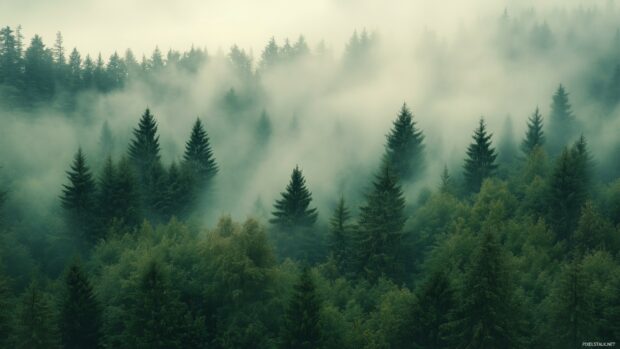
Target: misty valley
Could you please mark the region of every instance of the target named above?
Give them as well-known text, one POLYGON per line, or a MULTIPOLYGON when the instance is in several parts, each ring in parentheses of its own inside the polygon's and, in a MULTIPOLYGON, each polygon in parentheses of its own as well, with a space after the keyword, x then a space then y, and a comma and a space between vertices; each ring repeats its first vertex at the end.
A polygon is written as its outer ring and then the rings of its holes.
POLYGON ((620 340, 620 41, 619 9, 612 2, 505 8, 465 20, 452 35, 426 27, 393 35, 377 27, 347 27, 346 40, 272 36, 252 47, 206 48, 196 44, 182 51, 157 47, 148 53, 101 46, 104 53, 67 47, 61 31, 50 41, 20 25, 4 25, 0 30, 0 348, 404 348, 427 349, 452 348, 553 348, 612 347, 620 340))

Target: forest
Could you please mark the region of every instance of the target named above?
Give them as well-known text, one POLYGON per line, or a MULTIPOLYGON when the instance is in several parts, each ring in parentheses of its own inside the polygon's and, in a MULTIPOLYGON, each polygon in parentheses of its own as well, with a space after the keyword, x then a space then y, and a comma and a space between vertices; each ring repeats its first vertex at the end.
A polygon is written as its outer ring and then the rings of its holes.
POLYGON ((155 49, 141 57, 130 49, 104 57, 66 48, 62 32, 48 44, 37 33, 26 39, 19 24, 0 28, 0 348, 416 348, 553 348, 612 347, 620 338, 620 42, 619 8, 592 5, 567 9, 506 9, 487 18, 478 18, 450 38, 428 30, 400 45, 377 29, 353 28, 341 49, 322 41, 270 37, 258 52, 235 45, 226 51, 194 46, 185 51, 155 49))

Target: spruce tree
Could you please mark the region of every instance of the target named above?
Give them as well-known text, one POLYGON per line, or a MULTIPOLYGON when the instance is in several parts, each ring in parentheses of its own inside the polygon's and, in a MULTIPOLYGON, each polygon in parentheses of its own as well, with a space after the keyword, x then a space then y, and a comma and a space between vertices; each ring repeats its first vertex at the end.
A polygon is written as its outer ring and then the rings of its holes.
POLYGON ((550 295, 551 303, 551 317, 550 325, 554 339, 553 346, 559 349, 578 348, 582 348, 582 342, 594 338, 595 333, 593 327, 597 320, 597 315, 594 311, 593 300, 588 277, 583 271, 580 260, 573 260, 563 267, 560 278, 550 295))
POLYGON ((423 169, 425 165, 424 160, 424 136, 421 130, 416 128, 416 124, 413 120, 413 116, 405 102, 397 118, 393 123, 393 127, 390 133, 387 137, 386 151, 385 158, 390 164, 396 176, 405 181, 414 180, 420 177, 423 169))
POLYGON ((134 171, 128 160, 124 157, 116 167, 109 156, 104 165, 99 181, 98 207, 100 228, 104 235, 113 224, 129 227, 133 227, 140 223, 142 219, 138 185, 134 173, 134 171))
POLYGON ((520 324, 518 316, 520 310, 514 296, 514 289, 509 277, 507 261, 502 249, 491 232, 486 231, 481 237, 479 245, 474 255, 469 269, 466 273, 459 307, 454 319, 445 327, 451 335, 454 348, 504 348, 508 349, 521 347, 519 328, 520 324))
POLYGON ((80 147, 67 174, 69 180, 69 184, 63 186, 61 198, 62 207, 66 210, 69 224, 74 234, 78 235, 78 238, 90 243, 95 243, 99 237, 95 234, 93 221, 95 217, 96 203, 96 185, 89 168, 86 163, 86 159, 80 147))
POLYGON ((33 282, 25 291, 22 297, 22 301, 17 316, 17 322, 15 332, 15 348, 26 349, 47 349, 59 347, 59 341, 58 330, 55 317, 51 303, 47 296, 40 290, 36 283, 33 282))
POLYGON ((274 205, 273 217, 269 221, 283 230, 298 227, 309 227, 313 226, 317 219, 318 214, 316 208, 309 208, 312 198, 311 193, 306 186, 306 182, 301 171, 297 165, 293 170, 290 181, 286 188, 285 192, 281 192, 281 199, 277 200, 274 205))
POLYGON ((181 347, 182 336, 183 338, 185 313, 183 304, 179 302, 177 293, 173 290, 167 278, 158 262, 151 261, 140 275, 134 292, 131 297, 131 302, 125 332, 126 340, 130 347, 137 348, 143 348, 164 349, 181 347))
POLYGON ((345 272, 348 268, 350 264, 351 242, 351 228, 348 222, 351 216, 349 210, 345 204, 344 197, 341 197, 330 220, 330 226, 329 247, 330 253, 338 269, 341 273, 345 272))
POLYGON ((537 107, 533 114, 529 118, 527 124, 527 129, 525 137, 522 142, 521 147, 522 152, 527 156, 537 147, 542 147, 545 143, 545 138, 543 128, 543 119, 537 107))
POLYGON ((190 167, 197 177, 197 189, 202 190, 208 187, 218 170, 208 136, 200 119, 197 119, 194 125, 189 139, 186 144, 184 156, 185 163, 190 167))
POLYGON ((305 349, 318 348, 321 341, 320 320, 321 303, 309 270, 306 266, 302 271, 299 279, 295 286, 293 295, 289 303, 284 322, 284 327, 282 333, 282 348, 288 348, 305 349))
POLYGON ((413 338, 412 339, 415 348, 448 348, 449 346, 447 339, 446 327, 450 320, 453 313, 456 309, 456 296, 448 277, 443 271, 435 271, 428 277, 416 292, 417 297, 412 310, 412 318, 414 322, 411 329, 413 338))
POLYGON ((61 305, 60 331, 64 348, 73 348, 77 349, 86 348, 98 348, 101 344, 101 311, 94 294, 93 289, 86 275, 78 262, 74 262, 69 268, 65 278, 65 293, 61 305))
POLYGON ((478 192, 484 179, 493 175, 497 167, 495 160, 497 156, 495 149, 491 147, 491 140, 492 134, 487 134, 486 125, 482 117, 479 122, 479 126, 475 131, 472 137, 474 142, 469 145, 467 151, 467 157, 465 161, 464 169, 465 185, 468 192, 473 193, 478 192))
POLYGON ((365 204, 360 208, 359 229, 356 247, 357 251, 356 255, 359 271, 370 279, 375 280, 382 276, 397 278, 401 275, 402 265, 400 250, 403 237, 403 229, 406 218, 404 214, 405 201, 401 187, 389 164, 385 162, 375 179, 372 190, 367 195, 365 204))
POLYGON ((561 152, 563 147, 566 146, 568 141, 574 137, 575 129, 575 118, 572 112, 568 97, 568 94, 562 85, 560 85, 553 97, 549 119, 548 130, 548 144, 549 154, 552 156, 556 156, 561 152))

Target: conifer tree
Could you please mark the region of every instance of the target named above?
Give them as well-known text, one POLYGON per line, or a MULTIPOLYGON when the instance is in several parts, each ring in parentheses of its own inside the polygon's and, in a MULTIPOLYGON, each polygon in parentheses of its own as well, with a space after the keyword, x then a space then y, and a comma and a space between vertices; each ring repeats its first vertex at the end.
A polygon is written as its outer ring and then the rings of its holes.
POLYGON ((441 175, 440 178, 440 192, 445 194, 448 193, 453 193, 454 189, 454 185, 453 180, 449 172, 447 165, 445 165, 441 175))
POLYGON ((446 348, 450 346, 447 340, 446 326, 449 322, 453 313, 456 309, 456 296, 448 277, 443 271, 434 271, 420 287, 417 293, 417 300, 414 304, 412 312, 412 318, 414 322, 412 325, 412 340, 416 348, 446 348))
POLYGON ((309 269, 306 267, 302 271, 299 279, 294 288, 294 292, 287 309, 282 336, 282 344, 283 348, 287 348, 310 349, 319 347, 321 341, 320 322, 320 318, 321 304, 309 269))
POLYGON ((286 229, 298 227, 309 227, 313 226, 317 219, 318 214, 316 208, 309 208, 312 198, 311 193, 306 186, 306 182, 301 171, 297 165, 293 170, 290 181, 286 188, 285 192, 281 192, 281 199, 277 200, 274 205, 273 218, 269 219, 271 223, 282 229, 286 229))
POLYGON ((487 134, 486 125, 481 117, 479 124, 472 137, 474 142, 469 145, 467 151, 467 157, 465 161, 464 170, 465 183, 467 191, 471 193, 475 193, 479 191, 482 183, 485 178, 492 176, 497 168, 495 161, 497 155, 494 148, 491 147, 491 140, 492 134, 487 134))
POLYGON ((424 136, 421 130, 417 129, 412 115, 405 102, 397 118, 393 123, 393 127, 390 133, 387 137, 386 152, 385 158, 390 164, 396 176, 404 181, 413 180, 419 178, 424 167, 424 136))
POLYGON ((61 198, 62 207, 66 210, 69 224, 74 233, 80 238, 90 243, 96 242, 98 238, 94 231, 93 221, 95 217, 96 201, 96 185, 89 168, 86 163, 86 159, 80 147, 67 174, 69 180, 69 184, 63 186, 61 198))
POLYGON ((574 137, 575 133, 575 118, 572 112, 567 93, 564 87, 560 85, 553 97, 549 119, 548 130, 548 144, 549 154, 552 156, 556 156, 561 152, 563 147, 566 146, 568 141, 574 137))
POLYGON ((217 173, 218 169, 211 147, 208 135, 207 134, 200 119, 197 119, 194 125, 189 139, 186 144, 184 156, 185 163, 191 168, 197 177, 197 183, 198 189, 206 189, 217 173))
POLYGON ((350 264, 351 242, 351 228, 348 222, 351 216, 349 210, 345 204, 344 197, 341 197, 330 220, 330 231, 329 246, 330 252, 338 269, 341 273, 346 271, 350 264))
POLYGON ((151 261, 139 277, 135 292, 132 296, 126 327, 126 340, 130 347, 139 348, 167 349, 181 347, 181 343, 184 332, 184 308, 177 295, 172 288, 167 278, 158 262, 151 261))
POLYGON ((551 319, 550 327, 555 339, 553 344, 555 348, 578 348, 582 347, 581 343, 596 334, 593 331, 593 325, 597 320, 593 305, 593 300, 588 278, 582 268, 580 260, 572 260, 562 270, 559 281, 551 293, 550 298, 552 302, 551 307, 551 319))
POLYGON ((359 229, 356 245, 357 252, 356 257, 359 270, 371 280, 375 280, 382 276, 397 278, 401 275, 402 264, 400 250, 403 237, 403 229, 406 219, 404 213, 405 201, 402 190, 388 162, 384 163, 373 183, 373 188, 366 198, 366 203, 360 208, 359 229))
POLYGON ((74 262, 69 268, 65 278, 65 292, 61 307, 60 331, 64 348, 72 348, 76 349, 87 348, 98 348, 101 344, 101 312, 92 287, 86 275, 78 262, 74 262))
POLYGON ((129 227, 133 227, 140 223, 141 219, 141 210, 138 187, 132 166, 126 158, 122 159, 116 167, 113 163, 111 157, 107 157, 99 181, 98 205, 99 221, 101 232, 104 235, 113 223, 119 224, 129 227))
POLYGON ((261 55, 261 59, 260 66, 262 70, 271 68, 276 65, 279 61, 279 48, 276 42, 274 37, 272 37, 263 51, 261 55))
POLYGON ((522 142, 521 147, 522 152, 527 156, 537 147, 542 147, 545 143, 545 138, 543 128, 543 119, 537 107, 533 114, 529 118, 527 124, 527 129, 525 137, 522 142))
POLYGON ((26 349, 47 349, 59 347, 59 338, 58 331, 51 303, 47 296, 41 291, 34 281, 25 291, 22 297, 21 306, 17 315, 17 321, 15 335, 15 348, 26 349))
POLYGON ((520 324, 519 314, 520 310, 515 298, 513 289, 508 272, 508 266, 503 250, 491 232, 486 231, 481 237, 479 246, 473 257, 471 265, 465 276, 460 306, 453 319, 446 328, 451 335, 454 348, 504 348, 508 349, 521 347, 519 330, 520 324))

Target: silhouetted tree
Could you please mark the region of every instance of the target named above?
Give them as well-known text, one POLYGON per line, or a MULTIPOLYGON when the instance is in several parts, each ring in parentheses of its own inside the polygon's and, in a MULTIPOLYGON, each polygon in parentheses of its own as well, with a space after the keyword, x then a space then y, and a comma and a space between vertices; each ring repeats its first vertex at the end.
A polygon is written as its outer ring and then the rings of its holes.
POLYGON ((351 260, 350 259, 352 239, 352 229, 348 222, 351 217, 349 210, 345 204, 344 197, 341 197, 330 220, 330 224, 329 247, 330 253, 337 267, 341 273, 346 271, 349 269, 351 260))
POLYGON ((548 130, 548 147, 550 156, 555 156, 559 154, 564 146, 566 146, 568 141, 574 137, 575 133, 575 118, 573 114, 569 103, 568 94, 562 85, 560 85, 553 97, 549 119, 548 130))
POLYGON ((495 160, 497 156, 495 149, 491 147, 491 140, 492 134, 487 134, 486 125, 483 119, 480 119, 479 126, 475 131, 472 137, 474 142, 469 145, 467 151, 467 157, 465 161, 464 169, 465 185, 468 192, 473 193, 478 192, 484 179, 493 175, 497 167, 495 160))
POLYGON ((545 138, 543 128, 543 119, 537 107, 533 114, 529 118, 527 124, 527 129, 525 137, 522 142, 521 149, 525 155, 529 155, 536 147, 542 147, 545 143, 545 138))
POLYGON ((307 189, 304 176, 297 165, 293 170, 290 181, 286 188, 286 191, 281 193, 281 199, 277 200, 274 205, 275 211, 272 212, 273 218, 269 220, 273 224, 283 229, 298 227, 311 227, 317 219, 318 215, 315 208, 309 208, 312 197, 311 192, 307 189))
POLYGON ((417 129, 411 113, 406 104, 404 103, 396 120, 394 121, 392 129, 387 137, 386 154, 386 159, 390 164, 396 176, 401 179, 406 181, 419 178, 424 167, 424 143, 423 145, 424 136, 421 131, 417 129))

